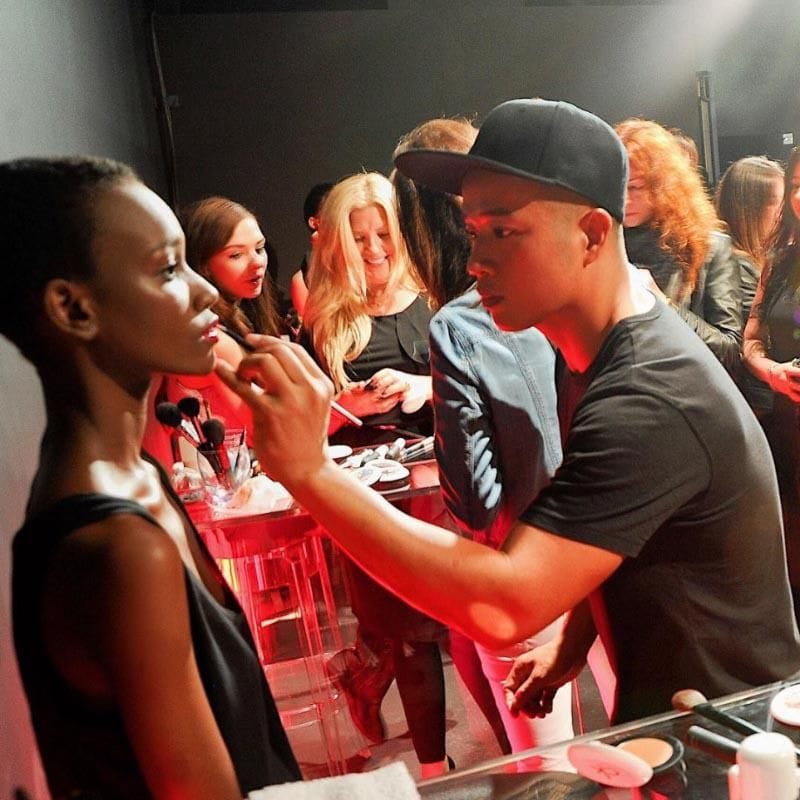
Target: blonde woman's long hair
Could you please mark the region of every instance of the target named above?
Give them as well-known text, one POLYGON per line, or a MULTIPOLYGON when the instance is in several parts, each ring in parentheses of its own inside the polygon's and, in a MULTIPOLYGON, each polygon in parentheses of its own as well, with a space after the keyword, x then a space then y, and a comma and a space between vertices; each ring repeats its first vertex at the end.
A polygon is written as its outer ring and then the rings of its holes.
POLYGON ((627 150, 631 167, 643 174, 653 211, 653 218, 646 224, 658 232, 660 247, 675 258, 682 271, 682 296, 687 296, 694 290, 700 270, 709 252, 711 233, 721 228, 714 206, 706 191, 698 171, 673 133, 654 121, 633 118, 617 123, 615 129, 627 150))
POLYGON ((384 213, 394 252, 389 264, 390 276, 385 292, 391 295, 401 288, 420 291, 400 229, 394 202, 393 186, 385 176, 374 172, 353 175, 342 180, 331 189, 319 211, 319 236, 313 250, 309 272, 309 294, 305 308, 304 325, 309 335, 318 359, 333 381, 337 391, 346 390, 351 383, 345 370, 345 364, 353 361, 362 353, 370 338, 372 325, 366 279, 362 258, 351 229, 350 216, 354 210, 375 206, 384 213))

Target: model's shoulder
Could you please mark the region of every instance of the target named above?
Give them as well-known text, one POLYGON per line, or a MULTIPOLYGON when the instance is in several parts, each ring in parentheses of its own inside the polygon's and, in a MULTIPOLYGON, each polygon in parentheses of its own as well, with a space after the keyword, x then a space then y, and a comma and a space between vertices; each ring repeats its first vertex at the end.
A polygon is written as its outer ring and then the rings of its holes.
POLYGON ((56 545, 60 557, 83 564, 84 568, 96 573, 112 572, 122 569, 146 572, 156 570, 162 565, 181 560, 177 547, 163 528, 148 514, 134 503, 108 503, 109 508, 103 513, 102 500, 95 507, 95 513, 82 515, 56 545))

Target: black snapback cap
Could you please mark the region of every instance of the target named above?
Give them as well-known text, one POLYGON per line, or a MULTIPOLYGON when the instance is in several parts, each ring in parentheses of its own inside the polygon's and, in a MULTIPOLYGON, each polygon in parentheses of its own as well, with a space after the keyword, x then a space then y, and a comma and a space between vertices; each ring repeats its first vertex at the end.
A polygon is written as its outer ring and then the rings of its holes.
POLYGON ((464 176, 470 169, 479 168, 532 180, 573 191, 608 211, 619 221, 623 220, 629 161, 624 146, 610 125, 595 115, 566 102, 537 99, 518 99, 502 103, 488 114, 470 151, 466 153, 427 149, 411 150, 398 155, 394 162, 398 170, 413 180, 429 187, 454 194, 460 194, 464 176))

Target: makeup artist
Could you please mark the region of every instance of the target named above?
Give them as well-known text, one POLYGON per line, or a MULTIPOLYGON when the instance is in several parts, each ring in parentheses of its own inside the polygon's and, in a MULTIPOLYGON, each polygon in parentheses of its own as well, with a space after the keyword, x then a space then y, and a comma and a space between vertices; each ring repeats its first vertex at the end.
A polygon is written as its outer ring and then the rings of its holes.
POLYGON ((507 331, 536 326, 562 351, 568 368, 558 389, 565 458, 550 482, 521 515, 498 551, 405 515, 335 466, 322 451, 331 387, 303 350, 264 336, 258 353, 246 357, 235 377, 221 366, 220 375, 254 407, 257 451, 263 465, 364 569, 419 608, 492 648, 512 645, 570 611, 562 636, 518 658, 506 683, 511 711, 550 712, 554 690, 583 669, 588 647, 599 632, 618 674, 617 722, 668 710, 676 690, 692 686, 711 698, 789 677, 800 668, 798 631, 792 614, 775 474, 765 436, 741 394, 706 345, 671 309, 638 284, 626 256, 622 231, 628 168, 625 148, 610 126, 595 116, 566 102, 520 99, 501 104, 487 116, 469 153, 410 151, 398 156, 395 165, 409 177, 445 192, 462 193, 465 222, 473 243, 468 269, 495 324, 507 331), (289 461, 280 456, 290 441, 299 456, 289 461), (255 379, 267 390, 257 395, 249 384, 255 379))

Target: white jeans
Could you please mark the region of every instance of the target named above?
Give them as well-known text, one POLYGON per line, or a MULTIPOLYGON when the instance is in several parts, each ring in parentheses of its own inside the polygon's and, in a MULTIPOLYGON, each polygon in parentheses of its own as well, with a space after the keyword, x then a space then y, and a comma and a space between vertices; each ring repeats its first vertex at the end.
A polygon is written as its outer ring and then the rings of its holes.
MULTIPOLYGON (((513 752, 517 753, 532 748, 560 742, 574 737, 572 718, 572 684, 566 684, 557 691, 554 698, 552 712, 543 718, 531 718, 523 714, 513 717, 507 707, 502 682, 507 676, 516 657, 533 648, 546 643, 559 633, 565 621, 562 616, 537 634, 513 646, 497 650, 490 650, 476 643, 476 647, 485 675, 489 682, 513 752)), ((545 758, 525 763, 525 769, 572 769, 563 758, 545 758)))

